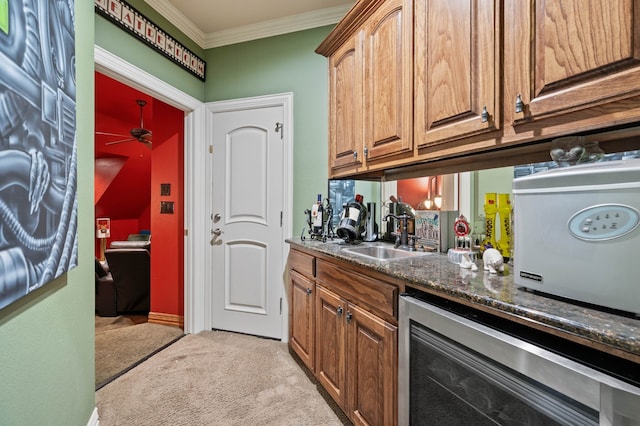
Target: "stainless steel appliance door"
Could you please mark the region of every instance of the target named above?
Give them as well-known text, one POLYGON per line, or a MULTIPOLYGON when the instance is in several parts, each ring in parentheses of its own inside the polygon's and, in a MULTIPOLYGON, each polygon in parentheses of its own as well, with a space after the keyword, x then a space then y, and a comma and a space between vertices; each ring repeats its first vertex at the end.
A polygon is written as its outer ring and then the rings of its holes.
MULTIPOLYGON (((417 378, 412 370, 412 352, 416 351, 419 343, 437 355, 430 362, 443 363, 445 358, 451 359, 455 370, 465 369, 478 372, 479 379, 471 379, 467 373, 451 387, 460 391, 472 380, 491 383, 492 390, 485 390, 482 395, 484 399, 493 394, 506 392, 516 396, 533 408, 538 408, 563 424, 581 424, 598 423, 602 425, 631 425, 640 424, 640 389, 551 352, 455 314, 410 296, 402 295, 399 304, 399 425, 416 424, 416 419, 412 419, 411 395, 412 381, 417 378)), ((510 424, 500 420, 501 412, 494 409, 493 420, 500 424, 510 424)), ((445 364, 431 366, 431 373, 438 374, 437 369, 445 364)), ((413 364, 418 367, 423 361, 417 361, 414 354, 413 364)), ((447 392, 446 386, 439 382, 443 392, 447 392)), ((477 391, 480 386, 476 383, 472 388, 477 391)), ((454 419, 448 419, 448 424, 455 424, 454 419)))

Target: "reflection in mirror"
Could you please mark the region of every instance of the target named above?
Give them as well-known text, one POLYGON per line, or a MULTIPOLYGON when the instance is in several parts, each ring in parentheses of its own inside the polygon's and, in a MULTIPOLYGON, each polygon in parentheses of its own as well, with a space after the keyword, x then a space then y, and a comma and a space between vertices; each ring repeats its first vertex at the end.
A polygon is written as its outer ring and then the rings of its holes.
MULTIPOLYGON (((419 239, 417 244, 444 252, 449 248, 464 247, 479 251, 489 244, 500 249, 504 257, 512 257, 510 240, 514 235, 509 235, 512 217, 511 205, 513 178, 559 167, 552 161, 442 175, 430 176, 392 181, 377 182, 353 180, 329 180, 329 199, 333 207, 333 224, 337 227, 345 204, 353 201, 356 194, 362 194, 365 207, 368 202, 375 203, 375 219, 380 231, 377 238, 393 242, 399 229, 396 223, 381 220, 389 213, 398 213, 398 205, 403 206, 402 210, 416 216, 411 232, 419 239), (454 226, 461 214, 469 224, 469 235, 467 240, 460 241, 455 235, 454 226), (502 215, 497 211, 502 207, 502 215)), ((599 161, 609 161, 640 157, 640 150, 606 154, 599 161)))
POLYGON ((375 220, 380 230, 379 239, 393 241, 396 235, 389 235, 396 231, 393 223, 389 224, 382 219, 399 205, 406 206, 406 211, 417 216, 416 220, 420 226, 415 226, 411 233, 417 235, 420 243, 429 249, 434 249, 444 252, 456 246, 453 229, 456 218, 461 214, 469 221, 471 229, 470 241, 466 244, 474 245, 481 242, 485 235, 484 194, 490 192, 510 194, 514 170, 513 166, 497 169, 433 176, 385 182, 377 182, 353 180, 330 180, 328 184, 328 197, 333 209, 333 226, 337 227, 346 204, 354 201, 356 194, 362 194, 365 207, 368 202, 375 203, 375 220), (437 215, 439 231, 433 231, 431 226, 435 215, 437 215))
POLYGON ((329 202, 333 208, 332 222, 334 229, 338 226, 344 210, 345 205, 354 202, 356 195, 360 194, 363 198, 362 202, 364 206, 369 207, 367 203, 373 203, 373 211, 375 211, 374 221, 378 226, 380 225, 381 203, 381 183, 369 181, 349 180, 329 180, 328 185, 328 198, 329 202))

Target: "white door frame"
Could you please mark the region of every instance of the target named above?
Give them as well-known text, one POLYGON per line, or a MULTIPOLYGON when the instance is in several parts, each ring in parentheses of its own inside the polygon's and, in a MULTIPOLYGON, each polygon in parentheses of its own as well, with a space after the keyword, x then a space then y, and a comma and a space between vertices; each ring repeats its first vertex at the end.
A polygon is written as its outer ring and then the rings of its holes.
MULTIPOLYGON (((213 136, 213 131, 210 127, 213 121, 211 116, 213 113, 230 112, 254 108, 275 107, 282 107, 284 112, 283 139, 284 146, 283 161, 284 170, 283 177, 284 183, 283 206, 283 234, 286 238, 291 235, 292 223, 291 214, 293 207, 293 92, 284 93, 206 103, 206 108, 208 116, 206 134, 209 139, 213 136)), ((288 295, 286 291, 287 287, 283 281, 282 328, 282 342, 288 342, 288 295)), ((209 324, 212 310, 213 278, 210 273, 211 269, 209 263, 205 273, 209 275, 205 281, 207 287, 204 292, 208 304, 209 324)), ((280 267, 282 272, 283 280, 289 251, 289 245, 283 243, 283 251, 282 255, 283 263, 280 267)), ((212 198, 211 191, 206 191, 208 212, 212 214, 212 198)), ((208 167, 205 182, 212 182, 212 167, 208 167)), ((208 246, 207 254, 211 255, 211 246, 208 246)), ((212 159, 208 157, 207 162, 212 165, 212 159)), ((212 140, 207 143, 212 146, 212 140)))
POLYGON ((209 247, 209 222, 206 214, 207 208, 204 192, 206 187, 203 178, 207 170, 207 140, 205 132, 205 110, 204 103, 98 46, 94 44, 94 54, 95 70, 179 109, 185 112, 184 133, 184 224, 185 231, 184 244, 184 333, 194 333, 211 329, 211 311, 209 290, 203 283, 210 282, 205 272, 209 267, 206 247, 209 247))

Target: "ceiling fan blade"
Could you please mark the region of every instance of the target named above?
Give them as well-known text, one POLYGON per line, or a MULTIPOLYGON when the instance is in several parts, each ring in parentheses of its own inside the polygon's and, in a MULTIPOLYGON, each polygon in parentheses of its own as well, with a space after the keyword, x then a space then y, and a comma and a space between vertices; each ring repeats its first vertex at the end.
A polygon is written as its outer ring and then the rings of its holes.
POLYGON ((105 143, 105 145, 110 145, 117 144, 125 142, 133 141, 137 139, 134 138, 129 138, 127 139, 119 140, 105 143))
POLYGON ((113 136, 127 137, 129 135, 118 133, 100 132, 96 131, 95 133, 96 135, 113 136))

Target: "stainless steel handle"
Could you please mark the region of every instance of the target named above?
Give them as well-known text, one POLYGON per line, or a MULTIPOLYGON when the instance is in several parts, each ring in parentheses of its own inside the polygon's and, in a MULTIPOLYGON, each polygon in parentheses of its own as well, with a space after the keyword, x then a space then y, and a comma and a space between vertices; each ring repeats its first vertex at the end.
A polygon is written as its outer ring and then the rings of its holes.
POLYGON ((312 292, 311 288, 307 288, 306 290, 306 294, 309 295, 313 294, 312 293, 312 292))
POLYGON ((346 317, 347 322, 350 323, 353 317, 353 314, 349 311, 348 310, 346 317))
POLYGON ((354 161, 357 161, 358 154, 356 150, 354 150, 353 153, 354 161))
POLYGON ((343 308, 340 306, 338 306, 337 311, 336 311, 338 316, 341 316, 343 313, 343 308))
POLYGON ((368 158, 368 147, 364 147, 364 151, 363 151, 365 159, 368 158))
POLYGON ((484 122, 488 122, 489 114, 486 105, 485 105, 481 113, 481 120, 484 124, 484 122))

